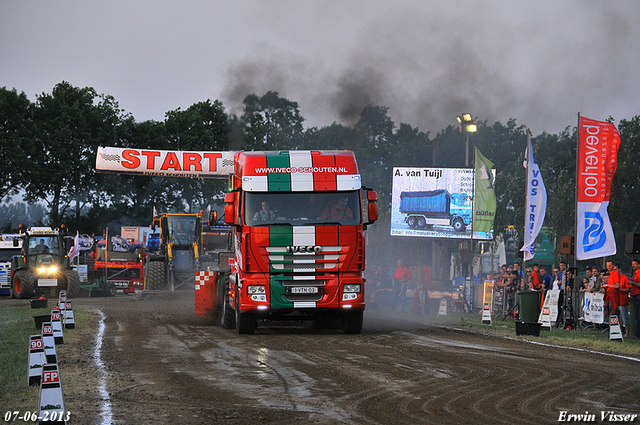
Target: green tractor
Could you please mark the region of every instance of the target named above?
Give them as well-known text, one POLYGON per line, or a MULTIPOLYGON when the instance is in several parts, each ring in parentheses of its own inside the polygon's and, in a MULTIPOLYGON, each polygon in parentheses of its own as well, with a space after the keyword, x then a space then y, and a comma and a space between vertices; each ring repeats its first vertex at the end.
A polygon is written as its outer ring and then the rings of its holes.
MULTIPOLYGON (((11 294, 13 298, 19 298, 28 299, 37 294, 42 295, 46 293, 50 296, 57 296, 61 290, 65 290, 68 298, 72 298, 78 295, 80 284, 78 273, 70 267, 70 263, 65 248, 63 236, 59 230, 46 227, 29 228, 25 233, 20 236, 23 242, 21 255, 17 255, 12 258, 11 281, 11 294)), ((14 239, 14 245, 18 247, 18 240, 14 239)))
POLYGON ((159 227, 159 245, 157 251, 146 256, 144 268, 145 290, 170 290, 195 288, 195 272, 200 270, 200 256, 202 252, 202 214, 162 213, 154 219, 153 227, 154 231, 159 227))

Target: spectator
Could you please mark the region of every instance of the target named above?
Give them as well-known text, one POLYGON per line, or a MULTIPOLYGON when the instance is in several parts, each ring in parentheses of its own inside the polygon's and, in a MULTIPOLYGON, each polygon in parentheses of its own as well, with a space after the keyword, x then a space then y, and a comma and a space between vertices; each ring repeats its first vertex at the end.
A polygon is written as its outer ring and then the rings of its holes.
POLYGON ((518 273, 515 271, 511 271, 507 280, 506 285, 506 305, 507 307, 505 311, 505 318, 508 314, 510 311, 515 317, 515 311, 511 312, 514 309, 516 293, 518 285, 518 273))
POLYGON ((525 276, 523 272, 520 268, 520 263, 518 262, 514 262, 513 267, 513 271, 517 272, 518 276, 517 275, 519 284, 520 283, 524 280, 525 276))
POLYGON ((590 280, 591 289, 590 292, 595 293, 599 292, 601 287, 601 277, 598 268, 594 266, 592 269, 590 280))
POLYGON ((404 310, 406 302, 406 294, 407 286, 408 282, 411 277, 411 273, 409 269, 404 264, 403 260, 398 260, 396 269, 394 273, 394 277, 393 282, 396 299, 394 303, 394 310, 399 306, 402 312, 404 310))
POLYGON ((590 292, 589 286, 590 280, 589 278, 585 276, 585 277, 582 278, 582 282, 579 286, 579 291, 582 293, 586 292, 590 292))
POLYGON ((619 274, 612 261, 607 261, 608 280, 607 284, 602 285, 605 290, 605 294, 604 299, 606 311, 606 317, 616 314, 620 298, 619 292, 620 282, 619 274))
POLYGON ((542 286, 542 288, 545 292, 551 289, 552 289, 552 276, 547 272, 546 267, 542 266, 541 268, 540 266, 540 274, 542 278, 541 288, 542 286))
POLYGON ((575 287, 576 282, 575 281, 575 272, 578 270, 574 268, 570 268, 565 271, 566 278, 564 279, 565 283, 565 291, 567 294, 572 291, 575 287))
POLYGON ((552 285, 552 289, 555 290, 559 290, 560 288, 561 280, 561 276, 559 279, 559 268, 554 266, 553 268, 552 285))
POLYGON ((559 264, 559 271, 558 276, 559 286, 561 290, 565 290, 566 285, 567 273, 566 263, 562 260, 559 264))
POLYGON ((586 281, 583 280, 583 284, 584 290, 583 292, 590 292, 591 288, 592 288, 593 284, 591 281, 592 273, 592 268, 588 266, 585 270, 585 277, 586 281))
POLYGON ((532 290, 540 290, 542 285, 540 273, 538 264, 534 264, 530 274, 529 288, 532 290))
POLYGON ((634 312, 635 330, 635 338, 640 338, 640 260, 635 258, 632 262, 633 275, 633 279, 629 281, 630 289, 630 293, 633 305, 634 312))
POLYGON ((629 306, 628 308, 630 290, 629 283, 629 278, 624 274, 620 270, 620 265, 616 263, 615 268, 618 273, 619 277, 619 300, 618 313, 625 332, 625 336, 629 338, 629 306))
POLYGON ((388 267, 386 266, 379 266, 374 274, 374 278, 378 287, 382 289, 387 289, 392 288, 392 284, 390 276, 388 267))

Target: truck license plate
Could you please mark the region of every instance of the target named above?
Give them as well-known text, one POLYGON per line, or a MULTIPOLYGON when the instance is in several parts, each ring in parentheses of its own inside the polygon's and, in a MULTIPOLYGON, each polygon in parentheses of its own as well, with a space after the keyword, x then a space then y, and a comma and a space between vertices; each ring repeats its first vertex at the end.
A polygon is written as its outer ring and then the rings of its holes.
POLYGON ((317 294, 318 292, 318 287, 291 287, 291 293, 294 294, 317 294))
POLYGON ((39 287, 50 286, 57 286, 57 279, 47 279, 42 278, 38 279, 38 285, 39 287))

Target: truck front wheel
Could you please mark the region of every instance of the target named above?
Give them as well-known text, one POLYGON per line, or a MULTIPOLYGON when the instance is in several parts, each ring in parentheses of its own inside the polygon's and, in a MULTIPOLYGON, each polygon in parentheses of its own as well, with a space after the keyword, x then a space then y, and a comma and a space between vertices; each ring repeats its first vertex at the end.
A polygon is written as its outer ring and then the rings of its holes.
POLYGON ((257 327, 257 319, 254 314, 250 313, 241 313, 239 307, 239 298, 238 289, 236 285, 235 319, 236 328, 237 334, 253 334, 257 327))
POLYGON ((107 282, 103 289, 103 295, 107 297, 111 297, 115 296, 117 292, 117 288, 114 283, 110 282, 107 282))
POLYGON ((78 296, 80 289, 80 279, 77 270, 67 270, 66 295, 69 298, 74 298, 78 296))
POLYGON ((30 271, 26 270, 20 270, 15 272, 12 287, 12 297, 15 298, 27 299, 32 297, 34 293, 34 287, 35 279, 33 275, 30 271))
POLYGON ((454 230, 457 232, 461 232, 465 231, 466 227, 462 218, 458 217, 459 218, 455 218, 452 225, 453 225, 454 230))
POLYGON ((234 310, 231 308, 229 300, 229 285, 228 280, 224 285, 224 290, 222 296, 222 313, 221 324, 222 328, 227 329, 233 329, 235 325, 235 319, 234 310))
POLYGON ((165 263, 162 261, 149 261, 147 265, 148 266, 145 271, 147 273, 146 277, 147 281, 147 285, 146 289, 151 290, 162 290, 166 289, 165 263))
POLYGON ((363 325, 363 311, 348 311, 343 313, 342 320, 342 329, 345 334, 358 334, 361 332, 363 325))

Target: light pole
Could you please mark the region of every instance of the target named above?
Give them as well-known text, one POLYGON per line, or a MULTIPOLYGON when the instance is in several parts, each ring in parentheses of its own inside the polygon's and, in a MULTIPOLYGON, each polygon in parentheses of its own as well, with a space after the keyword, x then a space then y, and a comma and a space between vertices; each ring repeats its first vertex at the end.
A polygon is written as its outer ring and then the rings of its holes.
POLYGON ((465 167, 469 167, 469 133, 476 132, 477 130, 477 126, 473 120, 473 116, 469 113, 464 113, 456 117, 459 124, 459 130, 466 133, 466 141, 465 150, 466 154, 465 161, 465 167))
MULTIPOLYGON (((473 116, 469 113, 463 113, 456 117, 459 124, 459 130, 466 133, 465 154, 465 167, 469 168, 469 133, 475 132, 477 131, 477 127, 473 120, 473 116)), ((465 244, 469 253, 467 273, 469 277, 469 288, 468 293, 473 294, 474 287, 473 282, 473 218, 472 216, 471 227, 471 237, 468 243, 465 244)), ((471 295, 471 300, 465 300, 465 309, 469 303, 473 307, 473 295, 471 295)), ((472 208, 472 215, 473 213, 473 206, 472 208)))

